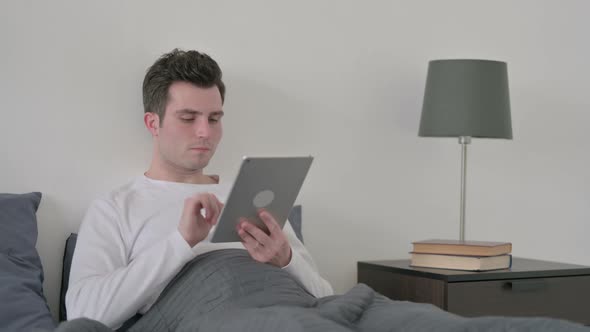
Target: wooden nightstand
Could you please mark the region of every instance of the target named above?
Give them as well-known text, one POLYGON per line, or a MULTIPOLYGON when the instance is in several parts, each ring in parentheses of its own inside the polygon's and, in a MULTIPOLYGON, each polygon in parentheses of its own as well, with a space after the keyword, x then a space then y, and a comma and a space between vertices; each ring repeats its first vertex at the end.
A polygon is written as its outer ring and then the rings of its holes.
POLYGON ((514 257, 511 269, 483 272, 475 272, 409 267, 410 260, 366 261, 358 263, 358 282, 366 284, 378 292, 394 300, 430 303, 450 312, 469 317, 490 315, 513 316, 541 316, 565 319, 590 325, 590 267, 514 257))

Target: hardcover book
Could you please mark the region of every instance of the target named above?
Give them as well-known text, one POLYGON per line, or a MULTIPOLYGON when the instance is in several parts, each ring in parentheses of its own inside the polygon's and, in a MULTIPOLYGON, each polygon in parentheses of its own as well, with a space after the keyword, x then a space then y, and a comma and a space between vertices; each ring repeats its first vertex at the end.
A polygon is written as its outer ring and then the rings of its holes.
POLYGON ((471 241, 433 239, 431 240, 417 241, 413 243, 413 252, 416 253, 444 254, 451 255, 478 256, 495 256, 512 253, 512 244, 508 242, 471 241))
POLYGON ((432 254, 412 253, 411 262, 410 266, 421 267, 474 271, 486 271, 510 268, 512 263, 512 255, 486 256, 468 256, 448 255, 432 254))

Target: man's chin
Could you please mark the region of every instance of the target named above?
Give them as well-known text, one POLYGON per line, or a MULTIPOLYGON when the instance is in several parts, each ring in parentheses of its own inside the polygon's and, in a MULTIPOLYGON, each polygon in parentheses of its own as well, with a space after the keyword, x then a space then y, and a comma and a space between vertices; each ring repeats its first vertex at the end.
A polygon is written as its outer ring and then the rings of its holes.
POLYGON ((200 170, 208 166, 212 156, 212 151, 206 151, 208 152, 195 154, 185 156, 185 158, 183 164, 187 169, 198 170, 200 170))
POLYGON ((208 166, 209 162, 208 158, 207 160, 201 160, 197 162, 191 162, 190 164, 186 165, 187 167, 185 168, 190 169, 196 171, 201 170, 208 166))

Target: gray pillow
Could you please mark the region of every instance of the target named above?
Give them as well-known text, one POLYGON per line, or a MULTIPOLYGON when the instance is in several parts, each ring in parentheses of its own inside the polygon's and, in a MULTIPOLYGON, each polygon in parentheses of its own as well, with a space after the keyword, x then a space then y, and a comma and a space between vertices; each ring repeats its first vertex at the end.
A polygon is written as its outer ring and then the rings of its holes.
POLYGON ((38 233, 37 228, 36 212, 41 200, 41 193, 35 192, 26 194, 0 194, 0 331, 18 331, 53 330, 55 326, 43 293, 43 270, 39 256, 35 247, 38 233))

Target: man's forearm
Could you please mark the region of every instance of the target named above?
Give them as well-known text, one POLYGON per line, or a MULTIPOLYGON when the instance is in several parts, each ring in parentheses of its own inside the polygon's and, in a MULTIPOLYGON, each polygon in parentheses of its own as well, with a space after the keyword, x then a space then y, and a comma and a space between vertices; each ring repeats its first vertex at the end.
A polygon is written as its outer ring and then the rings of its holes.
MULTIPOLYGON (((178 272, 194 255, 186 242, 177 231, 140 254, 126 266, 122 266, 110 271, 99 270, 92 263, 91 257, 78 257, 79 261, 87 261, 78 265, 71 278, 71 283, 66 298, 66 303, 69 319, 81 317, 86 317, 97 320, 112 328, 116 328, 139 311, 154 294, 160 293, 178 272)), ((87 252, 81 242, 81 254, 87 252)))

